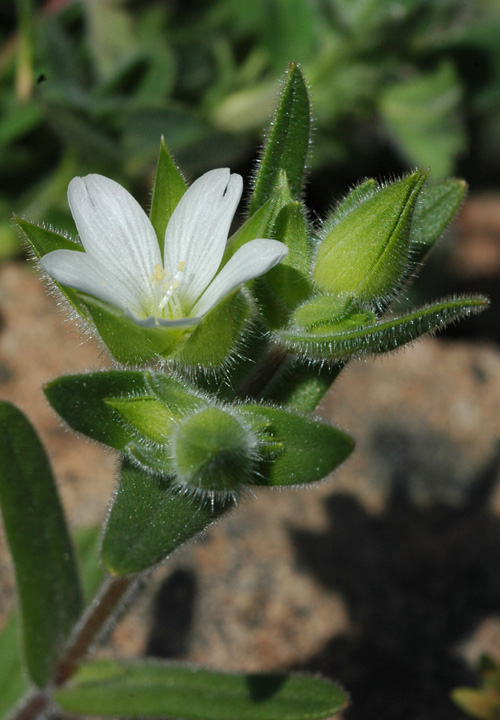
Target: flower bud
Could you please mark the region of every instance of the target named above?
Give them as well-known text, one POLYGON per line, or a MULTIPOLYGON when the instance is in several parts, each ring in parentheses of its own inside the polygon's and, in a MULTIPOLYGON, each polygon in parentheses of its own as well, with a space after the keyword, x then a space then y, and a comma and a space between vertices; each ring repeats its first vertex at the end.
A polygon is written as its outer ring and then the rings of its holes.
POLYGON ((338 220, 334 225, 329 227, 319 247, 314 265, 313 276, 316 287, 324 292, 345 297, 351 295, 359 302, 380 302, 392 298, 404 278, 409 259, 410 233, 414 208, 426 175, 420 170, 405 178, 380 189, 338 220))
POLYGON ((248 479, 254 464, 256 442, 252 433, 231 413, 216 407, 208 407, 188 416, 178 425, 172 439, 172 452, 176 475, 176 481, 184 490, 211 497, 233 495, 248 479))

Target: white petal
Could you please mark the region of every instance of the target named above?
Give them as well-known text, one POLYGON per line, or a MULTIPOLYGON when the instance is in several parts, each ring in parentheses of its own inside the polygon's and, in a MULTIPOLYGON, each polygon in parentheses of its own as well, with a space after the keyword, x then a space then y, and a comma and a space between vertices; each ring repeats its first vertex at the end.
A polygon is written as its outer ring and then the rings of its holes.
POLYGON ((137 313, 141 314, 141 308, 135 296, 130 294, 125 286, 101 263, 87 253, 69 250, 57 250, 47 254, 41 258, 40 262, 43 268, 56 280, 63 285, 79 290, 125 310, 133 310, 137 313))
POLYGON ((68 189, 68 199, 81 241, 88 254, 96 258, 116 276, 120 277, 131 293, 142 296, 152 293, 150 279, 156 264, 161 264, 161 254, 155 232, 146 214, 134 198, 120 185, 112 180, 97 174, 92 174, 82 178, 73 178, 68 189))
POLYGON ((230 175, 229 169, 218 169, 206 173, 192 184, 178 203, 167 226, 165 237, 164 262, 165 267, 173 276, 181 262, 185 263, 185 273, 178 293, 187 307, 195 302, 217 272, 223 255, 231 223, 241 196, 243 185, 241 177, 236 174, 230 175))
POLYGON ((221 270, 196 304, 192 312, 195 315, 204 315, 224 297, 239 285, 264 274, 282 260, 288 254, 288 248, 281 242, 269 239, 255 239, 243 245, 234 255, 221 270))

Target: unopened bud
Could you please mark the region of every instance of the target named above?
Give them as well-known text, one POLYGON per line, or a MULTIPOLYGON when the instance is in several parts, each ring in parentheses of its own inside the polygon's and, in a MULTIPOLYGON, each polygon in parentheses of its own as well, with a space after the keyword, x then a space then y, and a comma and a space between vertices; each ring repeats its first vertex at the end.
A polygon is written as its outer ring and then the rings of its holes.
POLYGON ((392 297, 404 278, 409 259, 410 233, 414 207, 426 175, 420 170, 381 189, 338 220, 328 231, 320 244, 314 265, 313 278, 316 285, 321 291, 344 297, 352 295, 358 302, 384 301, 392 297))
POLYGON ((172 449, 174 463, 176 471, 176 482, 185 490, 211 497, 217 496, 234 495, 248 479, 254 463, 254 454, 255 442, 253 434, 233 414, 219 408, 209 407, 201 410, 187 417, 178 426, 173 436, 172 449))

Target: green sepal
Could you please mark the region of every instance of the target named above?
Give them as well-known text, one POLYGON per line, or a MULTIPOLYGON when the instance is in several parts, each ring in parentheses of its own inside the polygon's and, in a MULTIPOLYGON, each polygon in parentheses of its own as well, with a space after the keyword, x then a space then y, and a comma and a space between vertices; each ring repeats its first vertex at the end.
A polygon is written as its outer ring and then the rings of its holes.
MULTIPOLYGON (((135 397, 104 398, 104 402, 115 410, 130 427, 135 432, 159 444, 167 442, 174 426, 184 414, 180 412, 174 412, 154 396, 145 396, 135 397)), ((193 401, 193 405, 185 403, 183 407, 183 411, 197 408, 193 401)))
POLYGON ((323 237, 337 224, 342 217, 346 215, 374 195, 378 188, 377 181, 371 177, 360 183, 351 190, 348 193, 335 207, 331 213, 330 212, 322 224, 321 229, 321 233, 323 237))
POLYGON ((162 136, 160 145, 160 149, 153 188, 150 212, 150 220, 155 230, 163 258, 165 232, 167 225, 174 210, 187 188, 185 181, 170 154, 162 136))
POLYGON ((295 63, 290 63, 280 98, 260 162, 250 206, 251 215, 268 200, 278 182, 280 170, 286 172, 293 199, 299 200, 301 196, 305 166, 309 147, 311 116, 308 91, 301 71, 295 63))
POLYGON ((122 310, 91 296, 78 293, 79 300, 85 307, 103 342, 113 357, 120 363, 131 365, 140 365, 153 360, 171 356, 176 349, 186 341, 195 326, 177 328, 157 326, 153 327, 143 327, 124 314, 122 310))
MULTIPOLYGON (((69 239, 64 235, 48 228, 36 224, 14 215, 14 219, 22 232, 23 236, 33 251, 36 257, 39 259, 50 252, 61 249, 84 252, 84 248, 79 244, 69 239)), ((55 284, 64 296, 77 312, 87 319, 89 316, 86 308, 77 292, 71 288, 61 285, 54 281, 55 284)))
POLYGON ((383 187, 348 213, 340 217, 322 237, 315 260, 313 272, 314 283, 323 292, 340 295, 352 295, 360 302, 380 302, 391 298, 402 282, 408 262, 413 211, 426 176, 422 171, 418 171, 398 181, 383 187))
POLYGON ((78 243, 69 239, 63 234, 14 215, 14 219, 38 259, 39 259, 50 252, 61 249, 84 252, 84 248, 78 243))
POLYGON ((441 236, 455 216, 464 200, 467 190, 467 185, 464 180, 451 179, 433 184, 425 185, 414 210, 411 235, 411 252, 410 259, 413 266, 422 262, 427 253, 441 236))
POLYGON ((277 240, 283 242, 288 248, 288 254, 280 263, 264 275, 253 282, 252 291, 256 298, 260 311, 270 328, 282 327, 287 322, 290 312, 310 294, 311 290, 309 279, 309 261, 310 249, 305 214, 300 202, 296 201, 285 206, 280 212, 276 219, 273 236, 277 240))
POLYGON ((347 707, 348 699, 344 691, 326 679, 304 674, 229 674, 193 667, 148 661, 125 661, 99 660, 81 667, 66 686, 55 691, 54 696, 56 703, 69 714, 144 718, 175 717, 185 720, 292 720, 318 720, 330 718, 347 707))
POLYGON ((174 358, 181 366, 187 366, 196 370, 216 370, 223 367, 229 362, 239 348, 249 324, 252 308, 246 293, 239 289, 224 298, 209 312, 205 315, 180 347, 179 351, 175 353, 174 358))
POLYGON ((167 476, 157 477, 135 467, 125 460, 122 467, 119 487, 114 497, 107 521, 102 544, 102 562, 107 571, 114 576, 123 576, 142 571, 162 561, 180 545, 202 532, 219 517, 234 506, 231 497, 222 504, 213 498, 212 503, 197 501, 190 495, 180 492, 167 476))
POLYGON ((0 406, 0 502, 6 535, 13 559, 21 612, 23 643, 27 670, 32 680, 40 687, 44 687, 50 682, 69 634, 82 610, 80 582, 71 541, 60 501, 47 456, 35 431, 25 416, 10 403, 2 402, 0 406))
POLYGON ((254 477, 253 483, 265 486, 292 486, 321 480, 345 460, 354 448, 354 442, 350 437, 333 426, 312 418, 282 409, 260 405, 243 405, 237 409, 248 421, 254 429, 259 440, 259 452, 264 457, 254 477))
POLYGON ((330 327, 323 325, 309 331, 292 326, 277 333, 277 337, 288 351, 312 362, 338 361, 354 356, 386 353, 412 342, 427 333, 436 331, 459 319, 484 310, 489 304, 486 298, 479 296, 454 298, 421 308, 411 313, 373 324, 373 314, 369 314, 368 321, 363 323, 363 313, 357 316, 347 316, 338 323, 332 323, 330 327))

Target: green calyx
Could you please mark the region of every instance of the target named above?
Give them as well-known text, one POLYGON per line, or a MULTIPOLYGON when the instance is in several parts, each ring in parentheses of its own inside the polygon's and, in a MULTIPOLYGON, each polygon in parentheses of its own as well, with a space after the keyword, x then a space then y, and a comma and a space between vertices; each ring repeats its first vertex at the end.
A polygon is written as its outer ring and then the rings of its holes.
POLYGON ((219 495, 235 494, 243 483, 248 479, 253 466, 255 441, 252 433, 232 414, 217 407, 208 407, 188 416, 177 427, 172 439, 172 453, 176 470, 175 481, 183 489, 195 493, 219 495))

